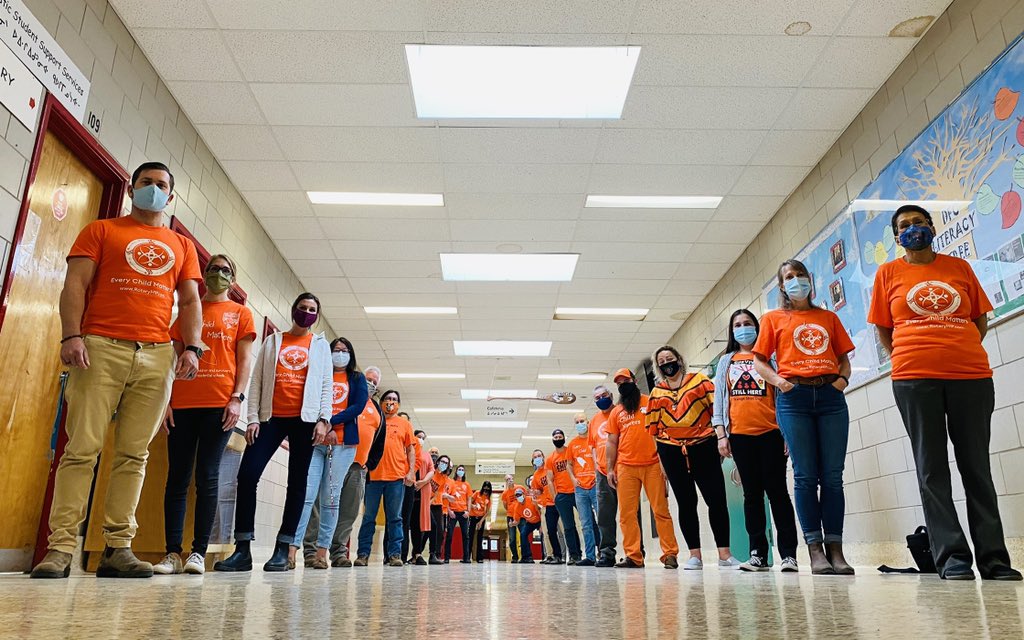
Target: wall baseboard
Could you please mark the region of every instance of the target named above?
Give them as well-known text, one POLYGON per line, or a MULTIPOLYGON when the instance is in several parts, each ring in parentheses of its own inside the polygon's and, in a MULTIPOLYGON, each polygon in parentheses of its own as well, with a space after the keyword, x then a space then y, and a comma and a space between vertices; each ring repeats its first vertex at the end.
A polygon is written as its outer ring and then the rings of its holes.
POLYGON ((0 572, 25 572, 30 570, 33 554, 33 548, 25 548, 23 549, 0 549, 0 572))

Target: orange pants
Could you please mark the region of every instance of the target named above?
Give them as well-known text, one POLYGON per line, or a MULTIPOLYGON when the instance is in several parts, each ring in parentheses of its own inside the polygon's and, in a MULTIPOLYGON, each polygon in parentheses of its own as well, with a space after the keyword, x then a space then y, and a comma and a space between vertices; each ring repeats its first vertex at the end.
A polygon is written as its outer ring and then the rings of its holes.
POLYGON ((617 470, 618 478, 617 491, 619 514, 619 522, 623 535, 623 543, 626 555, 638 564, 643 564, 644 560, 641 551, 641 535, 639 523, 636 516, 639 505, 641 488, 645 490, 655 517, 655 524, 663 554, 661 560, 663 561, 670 556, 678 556, 679 550, 669 509, 666 492, 666 487, 659 463, 646 466, 619 465, 617 470))

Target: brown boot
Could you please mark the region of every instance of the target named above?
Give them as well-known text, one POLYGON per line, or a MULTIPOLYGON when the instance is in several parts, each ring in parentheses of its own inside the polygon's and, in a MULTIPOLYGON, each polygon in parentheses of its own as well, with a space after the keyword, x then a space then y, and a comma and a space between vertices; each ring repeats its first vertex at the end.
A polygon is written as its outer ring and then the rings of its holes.
POLYGON ((42 561, 34 567, 31 573, 32 578, 54 579, 61 578, 67 578, 70 573, 72 558, 72 554, 53 550, 48 550, 46 555, 42 561))
POLYGON ((148 578, 153 576, 153 568, 150 563, 139 560, 135 556, 130 548, 113 548, 107 547, 104 551, 96 572, 96 577, 117 578, 148 578))
POLYGON ((827 543, 825 553, 836 575, 854 575, 855 571, 853 567, 849 565, 844 556, 841 542, 837 543, 827 543))
POLYGON ((835 571, 825 554, 822 543, 807 545, 811 563, 811 573, 815 575, 834 575, 835 571))

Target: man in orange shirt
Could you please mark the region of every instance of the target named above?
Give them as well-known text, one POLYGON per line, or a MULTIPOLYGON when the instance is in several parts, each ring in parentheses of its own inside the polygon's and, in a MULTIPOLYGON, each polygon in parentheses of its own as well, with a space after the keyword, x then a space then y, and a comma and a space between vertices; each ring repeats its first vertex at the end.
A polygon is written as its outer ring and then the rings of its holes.
POLYGON ((516 486, 514 480, 514 476, 508 473, 505 477, 505 488, 500 497, 503 506, 506 512, 506 522, 507 526, 510 555, 512 563, 517 563, 519 559, 518 528, 513 525, 512 508, 512 503, 515 498, 515 494, 516 486))
POLYGON ((33 571, 33 578, 60 578, 69 576, 71 560, 93 483, 95 469, 113 414, 117 414, 111 475, 105 499, 104 534, 106 547, 97 570, 97 577, 151 577, 152 564, 138 560, 130 549, 137 528, 135 513, 144 480, 148 448, 159 427, 170 396, 172 379, 194 379, 203 350, 201 339, 202 320, 198 284, 201 277, 194 243, 163 226, 163 210, 173 199, 174 179, 166 165, 147 161, 133 172, 131 189, 132 206, 130 216, 100 219, 84 227, 69 252, 67 273, 60 300, 62 331, 60 361, 72 368, 66 391, 68 442, 57 469, 49 525, 51 530, 46 557, 33 571), (179 327, 185 350, 176 358, 169 331, 175 292, 178 296, 179 327))
POLYGON ((524 564, 534 564, 531 546, 533 533, 540 528, 540 509, 536 503, 523 486, 516 485, 513 499, 510 503, 512 510, 510 514, 512 524, 518 528, 521 548, 521 557, 518 562, 524 564))
MULTIPOLYGON (((564 433, 561 429, 555 429, 552 434, 552 443, 555 449, 547 459, 545 469, 548 480, 548 488, 555 500, 555 505, 561 520, 569 558, 567 564, 576 565, 582 563, 579 534, 576 528, 574 511, 576 507, 575 494, 575 485, 568 470, 569 464, 569 454, 564 433)), ((591 558, 590 564, 584 562, 582 566, 593 566, 594 562, 591 558)))
POLYGON ((569 464, 568 469, 569 475, 574 484, 575 501, 580 517, 583 534, 585 558, 578 564, 582 566, 593 566, 597 561, 598 535, 596 524, 596 470, 589 439, 589 428, 586 416, 583 412, 574 415, 574 423, 577 434, 567 445, 569 464))
POLYGON ((655 517, 655 523, 663 553, 661 560, 666 568, 678 569, 678 547, 668 506, 665 479, 661 469, 654 438, 644 429, 644 416, 649 398, 641 393, 630 370, 623 368, 616 371, 613 381, 619 386, 620 402, 612 411, 608 419, 607 466, 609 483, 617 492, 619 503, 619 524, 623 532, 626 557, 615 566, 619 568, 637 568, 645 566, 641 546, 641 534, 638 521, 631 516, 638 509, 641 489, 645 491, 655 517))

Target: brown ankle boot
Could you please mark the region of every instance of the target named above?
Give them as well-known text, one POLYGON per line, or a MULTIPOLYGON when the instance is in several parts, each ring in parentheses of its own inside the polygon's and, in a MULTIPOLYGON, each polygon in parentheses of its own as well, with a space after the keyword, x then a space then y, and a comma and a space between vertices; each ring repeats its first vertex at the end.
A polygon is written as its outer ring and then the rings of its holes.
POLYGON ((835 574, 840 575, 854 575, 855 571, 853 567, 849 565, 844 556, 841 542, 837 543, 827 543, 825 553, 827 558, 834 570, 835 574))
POLYGON ((834 575, 835 571, 825 554, 822 544, 819 543, 815 544, 808 544, 808 549, 811 565, 811 573, 817 575, 834 575))
POLYGON ((135 557, 130 548, 113 548, 107 547, 104 551, 96 572, 96 577, 119 578, 148 578, 153 576, 153 566, 148 562, 142 561, 135 557))
POLYGON ((43 578, 50 579, 67 578, 70 573, 72 558, 72 554, 54 550, 48 550, 46 555, 42 561, 34 567, 31 573, 31 578, 43 578))

